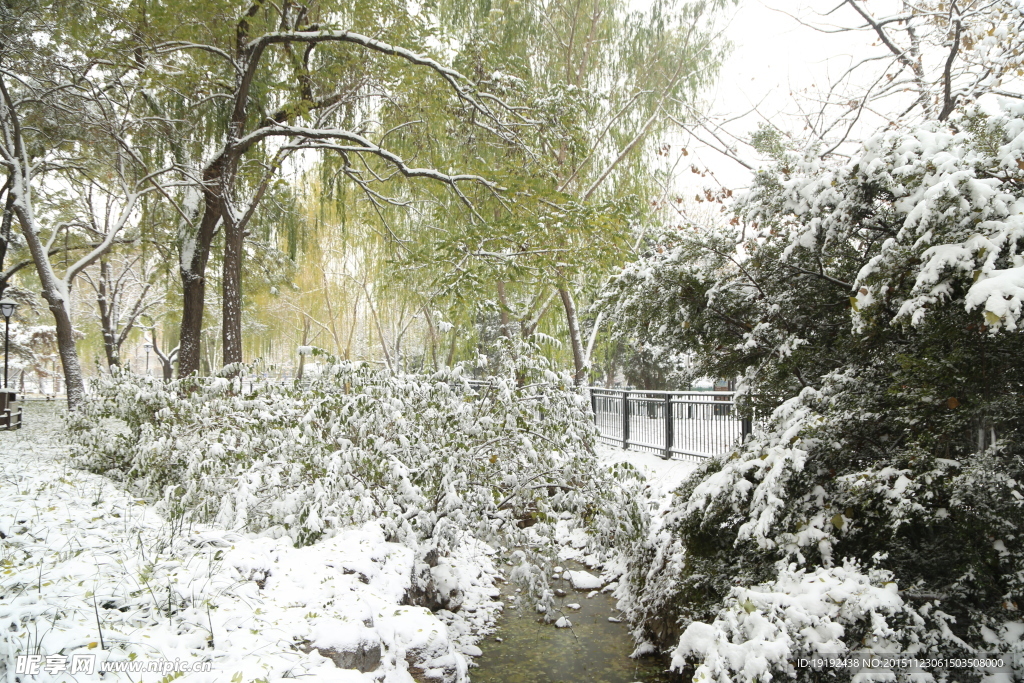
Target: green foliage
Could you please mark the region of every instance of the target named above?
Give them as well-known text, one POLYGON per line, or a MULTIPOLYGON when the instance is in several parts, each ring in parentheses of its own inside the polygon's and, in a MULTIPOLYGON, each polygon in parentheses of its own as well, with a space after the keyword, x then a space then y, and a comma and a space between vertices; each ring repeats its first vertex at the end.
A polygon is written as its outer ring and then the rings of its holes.
POLYGON ((1022 201, 1019 133, 1024 127, 1021 109, 1009 107, 997 117, 970 111, 948 127, 936 124, 878 134, 850 163, 830 165, 788 157, 759 177, 752 194, 740 205, 743 222, 734 227, 658 235, 643 261, 627 268, 612 286, 606 304, 622 332, 668 354, 690 353, 700 374, 741 377, 747 405, 764 421, 748 444, 707 464, 677 495, 661 535, 629 565, 630 611, 649 637, 666 646, 678 642, 674 664, 713 678, 735 669, 717 657, 733 646, 746 662, 771 641, 785 643, 784 649, 767 656, 757 675, 784 674, 810 681, 817 675, 789 663, 805 653, 864 649, 941 654, 996 651, 1021 653, 1013 627, 1024 595, 1024 554, 1020 553, 1024 434, 1020 428, 1023 341, 1018 328, 1022 201), (838 612, 815 593, 813 580, 831 586, 829 595, 850 595, 838 612), (819 624, 815 633, 800 629, 807 619, 819 624))
POLYGON ((257 384, 250 394, 242 378, 187 379, 165 384, 126 373, 97 381, 94 400, 70 421, 79 465, 126 479, 147 495, 162 498, 170 514, 257 531, 277 526, 301 545, 312 543, 333 529, 372 520, 379 522, 389 537, 424 551, 436 549, 446 556, 467 531, 480 538, 513 538, 536 520, 551 520, 530 531, 553 530, 555 522, 586 528, 594 535, 595 548, 601 538, 628 532, 629 524, 609 502, 619 488, 608 484, 623 475, 599 467, 592 449, 594 431, 585 400, 571 388, 571 382, 520 352, 500 354, 485 385, 470 385, 467 365, 428 376, 388 375, 320 354, 310 387, 257 384))

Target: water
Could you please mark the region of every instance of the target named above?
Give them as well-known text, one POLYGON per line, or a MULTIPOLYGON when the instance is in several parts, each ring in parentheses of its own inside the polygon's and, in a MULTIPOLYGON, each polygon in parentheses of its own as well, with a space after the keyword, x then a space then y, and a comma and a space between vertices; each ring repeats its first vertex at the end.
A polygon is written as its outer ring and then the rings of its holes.
MULTIPOLYGON (((566 595, 556 599, 555 607, 571 621, 572 628, 556 628, 552 623, 544 623, 540 615, 533 609, 534 601, 524 599, 521 610, 511 606, 516 595, 515 586, 505 584, 502 598, 506 606, 497 623, 497 632, 478 644, 484 653, 475 659, 476 667, 469 670, 473 683, 664 683, 670 680, 665 671, 668 662, 662 657, 628 658, 635 646, 625 624, 609 622, 608 617, 618 617, 614 599, 604 592, 588 599, 589 591, 575 591, 567 580, 552 581, 552 586, 566 591, 566 595), (581 605, 579 610, 568 608, 573 603, 581 605)), ((568 569, 582 569, 578 565, 568 569)))

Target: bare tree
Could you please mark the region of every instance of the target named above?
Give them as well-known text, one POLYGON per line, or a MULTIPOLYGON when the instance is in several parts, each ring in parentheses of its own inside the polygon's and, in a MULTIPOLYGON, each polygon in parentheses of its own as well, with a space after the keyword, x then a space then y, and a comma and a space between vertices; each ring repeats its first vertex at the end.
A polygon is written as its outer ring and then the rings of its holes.
POLYGON ((758 165, 750 147, 751 137, 737 130, 737 122, 751 114, 763 119, 762 127, 776 128, 789 137, 791 145, 822 158, 848 149, 861 140, 862 131, 875 131, 882 125, 925 120, 946 121, 959 105, 972 102, 987 94, 1022 99, 1021 74, 1024 67, 1024 8, 1010 0, 895 0, 881 6, 861 0, 843 0, 823 5, 824 10, 801 15, 787 14, 801 25, 826 34, 863 35, 864 47, 821 92, 809 93, 792 104, 797 107, 800 134, 790 136, 775 116, 767 117, 755 107, 751 112, 716 117, 700 116, 677 122, 695 141, 730 158, 752 171, 758 165))
POLYGON ((55 319, 57 344, 65 378, 69 407, 76 408, 84 399, 84 383, 76 349, 71 308, 71 291, 74 280, 115 245, 135 219, 142 197, 161 188, 156 181, 166 170, 148 173, 128 143, 134 131, 134 122, 125 116, 112 95, 131 85, 118 80, 118 71, 108 72, 69 45, 51 43, 59 17, 45 9, 29 8, 24 15, 3 14, 4 35, 0 40, 0 167, 5 175, 3 185, 5 213, 4 221, 17 222, 40 282, 43 297, 55 319), (107 176, 111 200, 105 232, 96 231, 88 211, 68 205, 62 193, 70 181, 92 174, 107 176), (67 256, 76 249, 82 252, 73 262, 67 256), (63 253, 63 265, 52 257, 63 253))
POLYGON ((83 273, 82 277, 89 285, 96 297, 108 368, 120 366, 120 349, 141 318, 164 301, 164 295, 154 289, 154 264, 145 258, 145 254, 134 254, 120 257, 113 254, 104 254, 96 267, 83 273))

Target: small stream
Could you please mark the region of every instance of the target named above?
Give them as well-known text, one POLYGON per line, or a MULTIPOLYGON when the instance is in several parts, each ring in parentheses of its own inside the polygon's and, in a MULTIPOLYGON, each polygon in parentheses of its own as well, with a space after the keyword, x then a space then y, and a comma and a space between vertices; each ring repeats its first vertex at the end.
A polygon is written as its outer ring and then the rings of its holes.
MULTIPOLYGON (((516 585, 503 584, 502 597, 506 607, 497 622, 497 631, 478 644, 484 654, 474 659, 477 666, 469 670, 472 683, 666 683, 669 679, 665 672, 667 660, 661 657, 628 658, 635 647, 625 623, 610 622, 608 617, 617 618, 616 600, 607 593, 584 591, 574 590, 566 579, 552 580, 552 588, 564 590, 566 596, 556 598, 555 608, 571 622, 572 628, 559 628, 547 622, 533 608, 533 600, 523 599, 520 609, 515 609, 516 585), (569 605, 580 605, 578 610, 569 605)), ((566 568, 574 571, 587 568, 574 563, 566 563, 566 568)))

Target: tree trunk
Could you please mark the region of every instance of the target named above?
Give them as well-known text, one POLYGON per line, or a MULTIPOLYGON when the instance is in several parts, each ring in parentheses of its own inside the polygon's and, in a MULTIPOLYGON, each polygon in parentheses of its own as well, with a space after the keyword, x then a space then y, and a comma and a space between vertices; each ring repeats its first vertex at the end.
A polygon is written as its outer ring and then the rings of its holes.
MULTIPOLYGON (((310 330, 311 326, 310 322, 310 318, 307 314, 303 314, 303 332, 300 346, 305 347, 308 343, 310 330)), ((296 376, 296 380, 301 382, 304 372, 305 354, 300 352, 299 357, 298 366, 296 376)))
POLYGON ((446 367, 450 369, 454 364, 454 359, 456 350, 457 332, 457 328, 453 327, 450 331, 451 335, 451 341, 446 361, 446 367))
POLYGON ((14 209, 37 270, 43 295, 54 317, 58 349, 63 367, 69 410, 76 410, 84 401, 85 389, 75 343, 70 311, 70 286, 57 277, 49 260, 47 250, 40 240, 36 226, 28 178, 16 168, 17 175, 10 191, 17 194, 14 209))
POLYGON ((586 377, 586 364, 575 303, 569 290, 563 286, 558 290, 565 309, 573 356, 575 372, 574 377, 574 382, 578 387, 584 384, 586 377))
POLYGON ((97 302, 100 310, 100 320, 106 358, 110 370, 120 366, 119 351, 119 345, 117 341, 116 318, 116 301, 112 301, 112 294, 109 290, 108 285, 111 281, 109 263, 104 256, 100 261, 100 273, 97 302))
POLYGON ((229 220, 225 211, 224 229, 225 245, 224 250, 222 288, 222 328, 223 360, 224 366, 243 362, 242 340, 241 336, 242 324, 242 286, 241 282, 244 232, 233 220, 229 220))
POLYGON ((70 410, 75 410, 82 405, 85 397, 85 388, 74 338, 74 333, 69 310, 69 302, 63 298, 55 295, 54 291, 44 286, 43 297, 49 302, 49 307, 55 318, 58 348, 63 369, 68 405, 70 410))
POLYGON ((590 366, 594 347, 599 330, 604 317, 604 311, 600 311, 597 316, 590 334, 584 357, 585 364, 590 366))
POLYGON ((182 282, 183 296, 183 306, 180 335, 179 366, 179 379, 199 373, 201 364, 201 341, 205 296, 205 271, 214 234, 221 215, 221 201, 214 188, 219 188, 220 165, 211 165, 203 175, 207 186, 203 191, 204 208, 199 229, 194 232, 186 225, 183 229, 179 269, 182 282))
POLYGON ((511 338, 510 322, 509 309, 507 301, 504 282, 499 280, 497 283, 497 290, 499 302, 500 328, 500 334, 507 338, 511 338))
POLYGON ((42 289, 42 295, 54 317, 58 349, 63 369, 69 409, 75 410, 84 402, 85 389, 74 339, 74 333, 70 314, 69 289, 66 284, 58 279, 48 259, 46 251, 39 239, 27 210, 19 215, 25 237, 37 269, 42 289))

